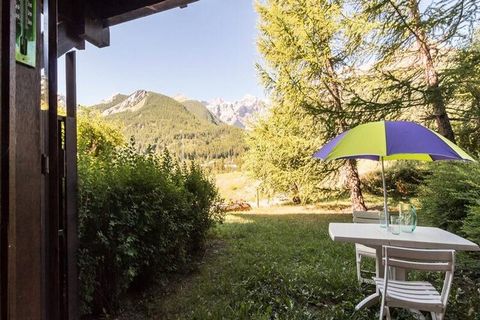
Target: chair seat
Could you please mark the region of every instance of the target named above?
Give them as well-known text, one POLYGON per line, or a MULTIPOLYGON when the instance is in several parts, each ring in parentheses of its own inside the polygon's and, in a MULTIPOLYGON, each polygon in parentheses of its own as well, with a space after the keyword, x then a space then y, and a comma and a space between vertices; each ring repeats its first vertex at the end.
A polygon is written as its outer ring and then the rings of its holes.
POLYGON ((361 256, 366 256, 374 258, 376 258, 376 250, 377 249, 366 246, 365 245, 356 243, 355 245, 356 251, 357 253, 363 255, 361 256))
MULTIPOLYGON (((441 300, 441 296, 431 283, 420 281, 403 281, 389 280, 386 297, 389 306, 395 307, 408 308, 433 312, 442 312, 444 308, 441 300)), ((377 287, 383 295, 384 282, 384 278, 373 278, 377 287)))

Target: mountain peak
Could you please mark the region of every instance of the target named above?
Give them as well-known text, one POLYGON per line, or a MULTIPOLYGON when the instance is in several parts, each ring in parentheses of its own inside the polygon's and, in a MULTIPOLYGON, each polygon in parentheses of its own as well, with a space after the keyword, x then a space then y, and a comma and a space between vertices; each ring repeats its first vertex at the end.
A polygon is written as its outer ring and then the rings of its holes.
POLYGON ((118 92, 111 95, 111 96, 100 101, 100 104, 106 104, 110 103, 114 101, 118 98, 124 96, 124 95, 118 92))
MULTIPOLYGON (((260 117, 262 117, 267 109, 267 103, 263 100, 251 94, 247 94, 239 100, 231 102, 226 101, 222 98, 217 98, 208 102, 192 100, 181 94, 177 94, 173 98, 169 98, 186 107, 191 112, 201 119, 217 124, 221 122, 238 127, 243 129, 260 117), (206 107, 206 111, 201 109, 206 107)), ((128 96, 117 94, 101 102, 106 105, 101 111, 103 116, 107 116, 124 112, 134 112, 145 106, 147 98, 151 96, 155 96, 158 94, 145 90, 137 90, 128 96)))
POLYGON ((186 95, 179 93, 175 95, 172 98, 177 101, 181 103, 185 102, 186 101, 190 100, 186 95))
POLYGON ((101 114, 105 116, 127 111, 135 111, 139 109, 144 105, 148 92, 145 90, 137 90, 121 102, 103 111, 101 114))
POLYGON ((246 128, 251 121, 265 113, 266 109, 266 102, 252 95, 247 94, 240 100, 232 102, 227 102, 220 98, 218 98, 206 103, 206 107, 219 119, 228 124, 242 128, 246 128))

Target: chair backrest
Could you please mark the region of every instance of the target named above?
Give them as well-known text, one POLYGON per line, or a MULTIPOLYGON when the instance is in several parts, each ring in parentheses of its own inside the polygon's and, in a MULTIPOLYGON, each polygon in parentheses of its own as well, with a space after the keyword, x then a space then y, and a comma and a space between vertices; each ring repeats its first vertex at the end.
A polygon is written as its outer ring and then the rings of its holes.
POLYGON ((373 211, 369 212, 365 211, 353 211, 353 222, 356 223, 364 223, 379 224, 380 222, 380 212, 373 211))
POLYGON ((405 269, 409 269, 423 271, 430 271, 445 272, 445 278, 441 295, 442 303, 446 305, 452 282, 455 265, 455 250, 418 249, 406 248, 390 246, 383 246, 383 260, 385 268, 385 283, 388 283, 388 275, 389 267, 397 267, 405 269))

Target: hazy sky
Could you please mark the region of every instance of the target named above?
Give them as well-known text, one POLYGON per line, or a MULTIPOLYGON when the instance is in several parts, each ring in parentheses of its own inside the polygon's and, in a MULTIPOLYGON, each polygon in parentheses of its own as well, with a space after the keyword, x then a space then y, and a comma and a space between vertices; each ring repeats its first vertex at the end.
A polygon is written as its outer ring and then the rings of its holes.
MULTIPOLYGON (((253 0, 200 0, 183 9, 174 9, 144 18, 128 22, 111 28, 111 46, 101 49, 88 45, 85 51, 77 51, 77 77, 78 103, 86 105, 93 104, 115 93, 130 93, 138 89, 145 89, 170 95, 181 94, 194 99, 208 100, 219 97, 229 100, 241 99, 246 93, 264 97, 263 89, 259 84, 254 65, 259 59, 255 44, 257 17, 253 7, 253 0)), ((59 65, 60 93, 64 93, 64 63, 62 58, 59 65)))

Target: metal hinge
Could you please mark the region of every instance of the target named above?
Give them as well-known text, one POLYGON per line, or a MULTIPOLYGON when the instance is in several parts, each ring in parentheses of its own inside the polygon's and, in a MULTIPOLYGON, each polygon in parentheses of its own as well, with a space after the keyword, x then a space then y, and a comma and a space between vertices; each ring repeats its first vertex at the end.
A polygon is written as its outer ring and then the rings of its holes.
POLYGON ((49 157, 47 155, 43 154, 41 156, 41 173, 45 175, 49 173, 49 157))

